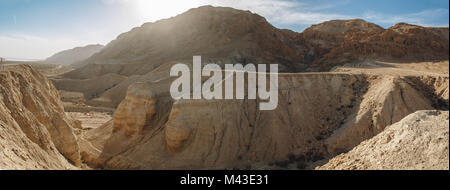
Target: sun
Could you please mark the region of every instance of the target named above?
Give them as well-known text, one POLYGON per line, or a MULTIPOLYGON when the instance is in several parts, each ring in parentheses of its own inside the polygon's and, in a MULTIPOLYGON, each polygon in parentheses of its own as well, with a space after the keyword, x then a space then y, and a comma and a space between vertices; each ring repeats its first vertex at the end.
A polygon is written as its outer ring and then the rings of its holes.
POLYGON ((202 5, 202 1, 198 0, 137 0, 135 5, 138 12, 142 20, 148 22, 152 22, 156 21, 160 19, 169 18, 175 16, 188 10, 202 5))

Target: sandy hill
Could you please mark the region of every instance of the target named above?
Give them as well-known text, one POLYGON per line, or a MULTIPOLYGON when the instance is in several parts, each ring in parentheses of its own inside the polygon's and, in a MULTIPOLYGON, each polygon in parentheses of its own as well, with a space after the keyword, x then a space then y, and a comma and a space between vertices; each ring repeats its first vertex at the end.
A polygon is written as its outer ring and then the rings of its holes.
POLYGON ((406 117, 400 121, 386 128, 383 132, 371 139, 363 142, 348 153, 342 154, 334 158, 323 166, 316 168, 331 170, 335 169, 344 170, 352 169, 361 170, 387 169, 392 170, 416 170, 449 169, 449 112, 433 111, 419 111, 406 117))
POLYGON ((98 45, 89 45, 82 47, 77 47, 72 49, 59 52, 46 59, 45 61, 51 63, 66 64, 70 64, 77 63, 84 60, 88 58, 94 54, 99 52, 99 51, 105 46, 101 45, 96 44, 98 45))
POLYGON ((73 128, 77 125, 70 117, 66 116, 57 91, 50 81, 29 66, 25 65, 18 65, 16 66, 6 66, 0 72, 0 169, 74 169, 81 164, 78 142, 73 128))

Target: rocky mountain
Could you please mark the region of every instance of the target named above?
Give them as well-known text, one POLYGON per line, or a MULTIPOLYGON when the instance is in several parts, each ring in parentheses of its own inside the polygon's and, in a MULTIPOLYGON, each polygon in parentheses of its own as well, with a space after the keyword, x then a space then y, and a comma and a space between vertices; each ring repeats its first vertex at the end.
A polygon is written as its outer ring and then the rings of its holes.
POLYGON ((111 87, 110 82, 100 80, 93 86, 104 86, 95 91, 96 96, 91 96, 92 91, 87 92, 82 89, 74 89, 74 91, 84 93, 90 105, 97 105, 116 108, 125 96, 127 87, 136 82, 159 80, 156 76, 167 77, 171 66, 180 62, 188 64, 192 64, 192 56, 201 54, 204 63, 216 63, 222 65, 226 63, 254 63, 279 64, 279 71, 288 73, 318 71, 329 71, 336 67, 351 63, 360 63, 370 60, 386 60, 400 62, 448 60, 449 41, 448 36, 448 28, 433 28, 417 26, 401 23, 387 29, 360 19, 344 20, 333 20, 312 26, 301 33, 275 28, 262 17, 254 13, 228 8, 207 6, 193 9, 175 17, 145 24, 121 35, 110 43, 98 53, 82 62, 85 66, 62 75, 57 83, 57 87, 69 86, 77 82, 84 83, 88 80, 93 80, 105 75, 117 74, 128 78, 111 87))
POLYGON ((402 23, 396 24, 395 26, 385 29, 362 20, 335 20, 312 26, 301 34, 311 50, 309 60, 309 66, 308 71, 327 71, 332 68, 338 66, 348 63, 370 59, 375 60, 394 60, 402 62, 448 60, 449 42, 448 40, 449 32, 448 28, 440 28, 424 27, 402 23))
POLYGON ((65 64, 67 65, 80 62, 88 58, 94 54, 99 52, 104 46, 102 45, 96 44, 98 45, 88 45, 84 47, 78 47, 60 52, 46 59, 45 61, 51 63, 65 64))
POLYGON ((326 164, 316 169, 337 170, 376 170, 436 170, 449 169, 449 111, 419 111, 406 117, 400 121, 386 128, 383 132, 371 139, 363 142, 348 153, 342 154, 332 159, 326 164))
POLYGON ((59 76, 51 76, 52 83, 28 65, 5 65, 0 72, 0 169, 73 169, 87 166, 97 169, 309 169, 321 165, 318 169, 385 169, 400 168, 441 169, 448 167, 448 138, 448 125, 440 125, 439 122, 448 122, 449 96, 448 53, 448 28, 430 28, 401 23, 386 29, 360 19, 346 20, 335 20, 312 26, 301 33, 275 28, 262 17, 247 11, 207 6, 194 9, 172 18, 145 24, 121 35, 97 53, 78 63, 80 68, 59 76), (279 63, 281 72, 278 76, 278 107, 271 111, 260 111, 261 99, 207 100, 175 100, 170 95, 169 88, 175 78, 169 76, 171 65, 178 63, 191 64, 193 55, 203 55, 203 63, 279 63), (75 121, 66 114, 60 99, 71 101, 74 110, 88 110, 77 114, 90 119, 92 110, 115 110, 112 119, 99 127, 91 128, 82 122, 75 121), (372 166, 379 162, 386 163, 381 167, 372 166), (329 72, 311 72, 307 71, 333 71, 329 72), (360 160, 356 155, 364 155, 360 160), (436 110, 423 112, 419 110, 436 110))
POLYGON ((302 62, 303 57, 296 46, 295 39, 298 34, 292 31, 277 29, 267 22, 265 18, 247 11, 243 11, 230 8, 214 7, 207 6, 194 9, 172 18, 145 24, 121 35, 106 46, 102 51, 86 60, 85 63, 90 63, 85 67, 65 75, 71 78, 89 78, 95 75, 110 72, 128 76, 145 74, 164 64, 172 62, 192 62, 192 55, 202 55, 206 61, 213 61, 217 63, 279 63, 281 71, 299 71, 303 69, 301 64, 292 64, 302 62), (95 64, 108 64, 107 68, 100 69, 95 64), (121 67, 125 64, 126 68, 121 67))
POLYGON ((49 80, 29 66, 23 65, 7 66, 0 72, 0 169, 74 169, 81 164, 78 142, 74 132, 77 123, 65 114, 58 92, 49 80))
POLYGON ((145 24, 121 35, 106 46, 102 51, 83 62, 88 65, 65 75, 70 78, 90 78, 97 74, 114 73, 128 76, 135 75, 144 75, 164 64, 175 62, 191 62, 192 55, 201 55, 205 58, 205 62, 226 63, 261 63, 280 64, 280 72, 327 71, 335 66, 339 66, 347 63, 369 59, 410 60, 448 60, 449 28, 436 28, 424 27, 400 23, 387 29, 360 19, 344 20, 334 20, 312 26, 301 33, 275 28, 262 17, 247 11, 243 11, 229 8, 205 6, 198 8, 192 9, 175 17, 145 24), (108 67, 98 68, 104 64, 109 64, 108 67))

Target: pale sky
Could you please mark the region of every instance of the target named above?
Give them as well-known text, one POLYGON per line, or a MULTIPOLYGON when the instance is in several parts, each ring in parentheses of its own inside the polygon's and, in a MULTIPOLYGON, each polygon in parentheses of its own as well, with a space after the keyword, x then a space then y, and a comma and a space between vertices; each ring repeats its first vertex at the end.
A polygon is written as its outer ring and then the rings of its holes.
POLYGON ((146 22, 152 22, 164 18, 175 16, 192 8, 204 5, 223 6, 252 11, 265 17, 275 26, 279 28, 285 28, 300 32, 312 24, 316 24, 327 20, 340 19, 361 18, 387 28, 399 22, 404 22, 428 26, 449 26, 449 0, 431 0, 427 1, 419 0, 318 0, 0 0, 0 57, 24 59, 44 59, 57 52, 79 46, 84 46, 90 44, 101 44, 105 45, 122 33, 130 30, 134 27, 140 26, 146 22))

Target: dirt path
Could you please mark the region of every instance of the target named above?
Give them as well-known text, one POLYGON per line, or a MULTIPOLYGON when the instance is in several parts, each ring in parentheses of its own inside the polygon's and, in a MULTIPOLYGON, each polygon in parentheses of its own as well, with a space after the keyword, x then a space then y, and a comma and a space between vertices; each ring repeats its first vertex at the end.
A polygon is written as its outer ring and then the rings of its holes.
POLYGON ((335 72, 339 72, 362 73, 370 74, 393 75, 399 76, 410 75, 414 76, 425 75, 449 75, 449 61, 433 62, 402 63, 385 62, 377 61, 369 61, 365 62, 356 64, 351 64, 341 67, 339 67, 333 70, 335 72))

